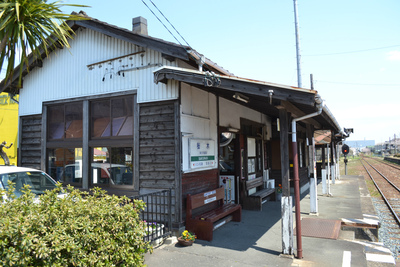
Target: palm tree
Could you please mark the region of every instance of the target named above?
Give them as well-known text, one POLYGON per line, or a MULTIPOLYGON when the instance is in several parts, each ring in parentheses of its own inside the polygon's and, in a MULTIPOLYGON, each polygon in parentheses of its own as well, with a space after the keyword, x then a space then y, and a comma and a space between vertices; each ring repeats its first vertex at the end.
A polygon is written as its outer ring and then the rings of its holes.
POLYGON ((59 2, 48 3, 48 0, 0 0, 0 72, 5 62, 7 62, 5 81, 7 82, 14 74, 14 67, 16 62, 20 61, 19 74, 19 85, 21 84, 22 74, 24 68, 28 69, 28 54, 31 52, 34 59, 41 59, 43 51, 47 57, 50 48, 59 47, 69 47, 68 39, 72 37, 73 32, 66 22, 68 20, 81 20, 86 18, 77 14, 68 15, 61 12, 61 8, 65 6, 86 7, 82 5, 63 4, 59 2))

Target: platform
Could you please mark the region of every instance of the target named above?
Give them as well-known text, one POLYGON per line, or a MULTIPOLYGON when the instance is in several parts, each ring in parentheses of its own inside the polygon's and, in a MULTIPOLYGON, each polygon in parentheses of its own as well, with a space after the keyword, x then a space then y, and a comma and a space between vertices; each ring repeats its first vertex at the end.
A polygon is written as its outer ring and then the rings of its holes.
MULTIPOLYGON (((181 263, 192 266, 308 266, 394 266, 395 262, 389 251, 383 247, 381 243, 357 239, 356 233, 352 229, 340 227, 338 231, 338 226, 344 217, 349 220, 362 220, 371 216, 375 216, 371 199, 367 190, 364 178, 356 176, 341 176, 341 180, 336 180, 336 183, 331 185, 331 196, 322 195, 322 188, 320 183, 318 187, 318 216, 309 214, 310 208, 310 199, 308 194, 303 195, 301 199, 301 217, 310 224, 323 225, 328 222, 333 222, 333 230, 328 230, 327 235, 311 236, 302 235, 303 259, 279 256, 282 252, 281 219, 280 202, 269 201, 264 204, 262 211, 253 211, 243 210, 242 217, 242 222, 230 222, 214 232, 214 238, 212 242, 198 240, 190 247, 181 247, 177 244, 164 245, 155 249, 153 254, 146 254, 145 262, 149 267, 168 266, 176 266, 181 263), (338 234, 333 237, 330 234, 336 230, 338 234)), ((294 246, 296 246, 296 237, 294 236, 294 246)))

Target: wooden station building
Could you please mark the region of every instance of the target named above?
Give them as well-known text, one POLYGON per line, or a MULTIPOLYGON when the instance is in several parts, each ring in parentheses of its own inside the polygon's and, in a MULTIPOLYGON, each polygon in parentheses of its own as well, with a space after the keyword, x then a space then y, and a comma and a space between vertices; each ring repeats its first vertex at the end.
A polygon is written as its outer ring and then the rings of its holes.
POLYGON ((172 210, 174 227, 179 228, 185 225, 185 201, 187 193, 193 194, 225 186, 226 201, 242 204, 245 194, 244 182, 261 177, 267 188, 283 184, 284 189, 289 188, 293 163, 291 144, 291 120, 319 111, 317 116, 297 122, 298 162, 301 188, 307 190, 310 176, 313 172, 312 141, 315 130, 327 130, 333 133, 332 143, 340 141, 343 136, 340 126, 326 107, 322 105, 318 91, 236 77, 193 49, 148 36, 146 21, 143 17, 133 18, 133 30, 123 29, 89 17, 87 20, 69 22, 76 35, 70 42, 71 49, 58 49, 40 60, 30 59, 29 71, 23 71, 23 83, 21 87, 17 87, 18 73, 13 77, 11 84, 0 83, 0 91, 19 95, 19 124, 18 165, 43 169, 57 180, 84 189, 99 186, 114 194, 131 196, 171 188, 173 196, 172 210))

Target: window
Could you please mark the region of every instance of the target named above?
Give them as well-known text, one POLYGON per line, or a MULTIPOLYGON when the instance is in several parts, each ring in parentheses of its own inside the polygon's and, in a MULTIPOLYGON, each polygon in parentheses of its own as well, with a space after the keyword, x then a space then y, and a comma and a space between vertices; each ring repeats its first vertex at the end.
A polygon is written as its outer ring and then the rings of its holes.
POLYGON ((47 105, 47 138, 46 142, 47 152, 47 171, 55 180, 78 187, 85 187, 104 186, 109 187, 116 186, 133 187, 132 157, 133 159, 134 95, 125 95, 111 98, 99 98, 63 103, 51 104, 47 105), (88 125, 83 125, 83 121, 87 121, 88 125), (83 131, 85 127, 85 137, 83 131), (88 144, 84 148, 83 144, 88 144))
POLYGON ((80 102, 76 103, 63 104, 55 106, 49 106, 48 109, 48 136, 47 134, 49 140, 60 140, 76 138, 82 139, 82 130, 83 126, 82 122, 83 114, 82 103, 80 102))
POLYGON ((249 175, 253 174, 252 177, 258 177, 262 175, 262 167, 263 169, 262 160, 262 141, 259 139, 253 138, 249 138, 247 139, 248 167, 248 173, 249 175))
POLYGON ((235 137, 235 133, 226 132, 224 132, 220 134, 220 147, 219 162, 219 166, 220 174, 234 174, 235 169, 234 158, 235 140, 234 142, 235 137))
POLYGON ((133 173, 132 168, 133 164, 132 159, 132 148, 128 147, 116 147, 112 148, 108 147, 95 147, 91 149, 92 153, 91 170, 91 185, 115 186, 122 185, 133 185, 133 173))
POLYGON ((59 181, 65 184, 70 184, 78 186, 82 186, 82 179, 83 175, 82 172, 82 148, 57 148, 53 149, 48 149, 48 174, 52 177, 57 181, 59 181))
POLYGON ((99 101, 93 101, 91 104, 91 138, 107 138, 119 136, 133 136, 133 97, 129 97, 119 98, 103 100, 99 101))

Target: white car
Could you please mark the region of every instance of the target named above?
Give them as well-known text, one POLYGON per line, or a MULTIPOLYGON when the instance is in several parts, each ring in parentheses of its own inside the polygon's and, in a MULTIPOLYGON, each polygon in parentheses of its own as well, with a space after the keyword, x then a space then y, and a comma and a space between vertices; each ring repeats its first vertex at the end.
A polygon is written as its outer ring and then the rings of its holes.
POLYGON ((0 166, 0 188, 6 190, 10 187, 8 181, 12 181, 15 185, 15 190, 14 192, 17 198, 22 195, 22 190, 24 185, 28 184, 32 193, 36 194, 37 196, 43 194, 47 190, 52 190, 56 187, 56 183, 54 179, 44 172, 36 169, 20 167, 12 166, 0 166))

